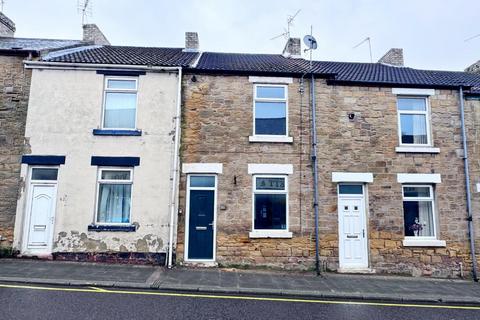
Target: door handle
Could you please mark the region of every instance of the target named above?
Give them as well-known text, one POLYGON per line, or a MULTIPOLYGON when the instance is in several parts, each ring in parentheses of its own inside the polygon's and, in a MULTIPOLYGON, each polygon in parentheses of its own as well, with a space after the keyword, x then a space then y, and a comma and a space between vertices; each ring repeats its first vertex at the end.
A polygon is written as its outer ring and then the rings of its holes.
POLYGON ((363 236, 364 239, 365 237, 365 229, 362 230, 363 236))

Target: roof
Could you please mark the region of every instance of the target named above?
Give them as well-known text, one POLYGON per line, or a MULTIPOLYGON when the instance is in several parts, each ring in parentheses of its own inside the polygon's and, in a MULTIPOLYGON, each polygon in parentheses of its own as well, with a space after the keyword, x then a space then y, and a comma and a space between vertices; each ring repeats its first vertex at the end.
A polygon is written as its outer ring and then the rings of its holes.
POLYGON ((198 62, 195 70, 206 72, 236 72, 243 73, 248 72, 269 73, 274 74, 291 73, 302 74, 311 72, 319 76, 329 76, 331 83, 340 83, 383 85, 399 85, 423 87, 457 87, 461 85, 468 87, 477 87, 480 91, 480 74, 461 72, 425 70, 394 66, 378 63, 366 63, 319 61, 312 61, 312 71, 310 71, 310 64, 308 60, 295 58, 288 58, 278 54, 245 54, 204 52, 198 62))
POLYGON ((39 53, 42 51, 56 50, 59 49, 84 45, 85 41, 77 40, 45 39, 31 38, 0 37, 0 51, 7 52, 22 52, 27 53, 31 52, 35 53, 39 53))
POLYGON ((49 58, 48 56, 44 61, 54 62, 77 63, 106 64, 131 65, 166 66, 180 66, 185 67, 193 63, 198 54, 197 52, 184 52, 182 48, 139 47, 119 46, 98 46, 93 48, 87 48, 84 50, 79 50, 63 55, 59 55, 49 58))
POLYGON ((203 71, 240 72, 245 72, 286 73, 299 74, 309 71, 309 61, 297 58, 286 58, 285 56, 278 54, 253 54, 231 53, 226 53, 204 52, 195 67, 196 70, 203 71))
POLYGON ((233 53, 203 52, 197 62, 198 52, 184 52, 182 48, 140 47, 118 46, 95 46, 91 47, 78 48, 69 52, 44 57, 44 61, 55 62, 133 65, 168 66, 179 66, 187 68, 189 72, 241 74, 259 74, 299 76, 311 72, 318 77, 327 77, 330 84, 372 85, 447 88, 463 86, 473 88, 472 92, 480 92, 480 74, 462 72, 425 70, 394 66, 378 63, 335 62, 329 61, 313 61, 311 70, 309 61, 301 58, 288 58, 279 54, 257 54, 233 53))

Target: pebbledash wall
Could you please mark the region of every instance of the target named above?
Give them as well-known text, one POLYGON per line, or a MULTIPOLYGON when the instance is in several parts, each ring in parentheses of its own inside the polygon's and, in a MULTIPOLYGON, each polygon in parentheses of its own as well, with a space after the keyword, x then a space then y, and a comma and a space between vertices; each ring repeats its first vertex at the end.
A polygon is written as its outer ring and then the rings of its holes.
MULTIPOLYGON (((25 136, 29 142, 31 155, 65 155, 65 164, 59 166, 56 214, 54 225, 52 256, 57 259, 94 260, 99 261, 112 260, 163 263, 168 244, 169 224, 169 207, 173 146, 172 133, 174 129, 174 123, 178 85, 178 75, 174 72, 151 72, 138 76, 137 128, 143 131, 141 136, 95 136, 91 131, 100 127, 102 114, 104 82, 104 75, 97 74, 95 70, 60 70, 34 69, 25 136), (91 156, 119 156, 140 157, 140 164, 133 169, 132 203, 130 223, 137 227, 135 232, 101 232, 89 231, 87 227, 95 222, 95 200, 97 189, 97 166, 91 166, 91 156)), ((28 192, 28 167, 23 163, 21 173, 22 181, 27 181, 22 188, 18 202, 15 232, 15 247, 22 251, 25 240, 24 223, 27 212, 26 203, 28 192)))
POLYGON ((22 56, 8 55, 2 55, 0 58, 0 111, 0 179, 0 249, 5 248, 11 248, 13 241, 14 225, 18 192, 21 185, 20 174, 20 157, 24 152, 24 148, 28 150, 28 146, 24 142, 24 135, 31 76, 31 71, 23 69, 23 61, 26 57, 22 56))
MULTIPOLYGON (((326 267, 333 270, 339 269, 338 232, 337 184, 332 181, 332 172, 365 172, 373 174, 373 182, 368 184, 367 211, 369 267, 379 273, 456 277, 471 271, 471 259, 468 240, 465 184, 458 93, 454 90, 437 90, 429 97, 433 146, 440 149, 440 153, 411 153, 395 152, 398 145, 397 97, 390 88, 327 85, 325 80, 316 79, 320 211, 320 257, 326 267), (447 242, 444 247, 404 247, 404 228, 402 186, 397 180, 398 173, 435 173, 441 175, 441 182, 434 185, 438 238, 447 242), (348 118, 349 113, 356 116, 352 119, 348 118)), ((216 262, 221 265, 265 266, 292 269, 310 269, 314 267, 315 255, 312 178, 310 159, 310 112, 307 80, 303 97, 299 92, 299 79, 295 77, 288 87, 288 124, 293 143, 252 143, 248 138, 252 133, 253 84, 248 76, 210 75, 196 75, 196 83, 186 76, 183 82, 183 124, 181 158, 183 163, 223 163, 223 173, 218 175, 216 262), (247 167, 251 163, 278 164, 293 164, 293 174, 289 175, 289 230, 293 233, 290 239, 255 239, 248 237, 252 227, 252 176, 248 174, 247 167)), ((476 141, 480 116, 470 101, 467 110, 467 125, 473 126, 468 131, 472 154, 473 180, 480 182, 479 156, 476 141)), ((181 174, 177 258, 181 263, 184 258, 186 187, 186 174, 181 174)), ((478 205, 474 206, 474 221, 478 222, 478 205)), ((480 231, 476 222, 477 240, 480 231)))

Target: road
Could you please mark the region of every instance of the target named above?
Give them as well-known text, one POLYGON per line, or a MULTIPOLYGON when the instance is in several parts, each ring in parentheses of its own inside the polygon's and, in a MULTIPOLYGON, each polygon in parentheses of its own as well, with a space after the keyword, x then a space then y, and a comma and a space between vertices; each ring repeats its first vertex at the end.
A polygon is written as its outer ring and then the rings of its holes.
POLYGON ((74 287, 56 287, 14 284, 0 284, 0 319, 147 319, 276 319, 295 319, 402 320, 412 319, 435 320, 480 319, 480 307, 465 306, 425 305, 406 305, 382 302, 314 300, 300 298, 216 295, 189 293, 129 290, 74 287))

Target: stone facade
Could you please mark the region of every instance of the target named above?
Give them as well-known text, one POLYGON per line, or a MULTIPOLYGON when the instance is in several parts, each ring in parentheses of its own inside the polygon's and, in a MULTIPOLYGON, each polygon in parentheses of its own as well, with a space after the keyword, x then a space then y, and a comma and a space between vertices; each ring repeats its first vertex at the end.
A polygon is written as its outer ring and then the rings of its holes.
MULTIPOLYGON (((367 211, 369 267, 379 273, 390 273, 420 276, 457 277, 470 272, 471 262, 467 229, 465 192, 458 93, 453 90, 435 90, 435 95, 430 97, 432 138, 434 147, 440 148, 440 153, 397 153, 398 133, 396 98, 391 88, 330 86, 323 80, 316 80, 316 90, 318 139, 320 254, 323 266, 332 270, 338 269, 338 238, 337 184, 332 182, 332 172, 372 172, 375 180, 368 184, 367 211), (407 247, 403 245, 404 233, 402 187, 397 181, 397 173, 439 173, 443 181, 435 186, 438 239, 446 240, 446 247, 407 247)), ((293 138, 293 143, 251 143, 247 137, 252 134, 253 87, 246 76, 228 76, 196 75, 197 82, 192 82, 187 74, 184 80, 183 113, 182 162, 224 163, 223 173, 218 175, 216 262, 221 265, 265 266, 292 269, 310 269, 314 267, 315 255, 312 172, 310 161, 310 112, 308 91, 302 96, 299 92, 299 79, 294 79, 288 90, 289 135, 293 138), (252 178, 247 171, 247 163, 284 163, 293 165, 293 173, 289 178, 289 217, 292 239, 250 239, 249 234, 252 227, 252 178)), ((186 176, 182 173, 180 185, 180 207, 177 257, 181 262, 184 253, 185 203, 186 176)), ((471 105, 466 119, 469 126, 479 117, 471 105)), ((472 127, 468 134, 471 140, 476 141, 477 127, 472 127)), ((479 164, 476 160, 474 180, 478 181, 480 174, 479 164)), ((470 142, 472 154, 478 152, 475 142, 470 142)), ((478 221, 478 208, 474 212, 474 220, 478 221)), ((476 233, 480 234, 477 222, 476 233)))
POLYGON ((0 98, 1 102, 0 107, 0 182, 0 248, 10 248, 13 241, 13 234, 17 199, 22 182, 20 178, 20 157, 28 147, 24 142, 25 125, 31 77, 31 71, 23 68, 23 61, 26 57, 18 56, 0 56, 0 98))

